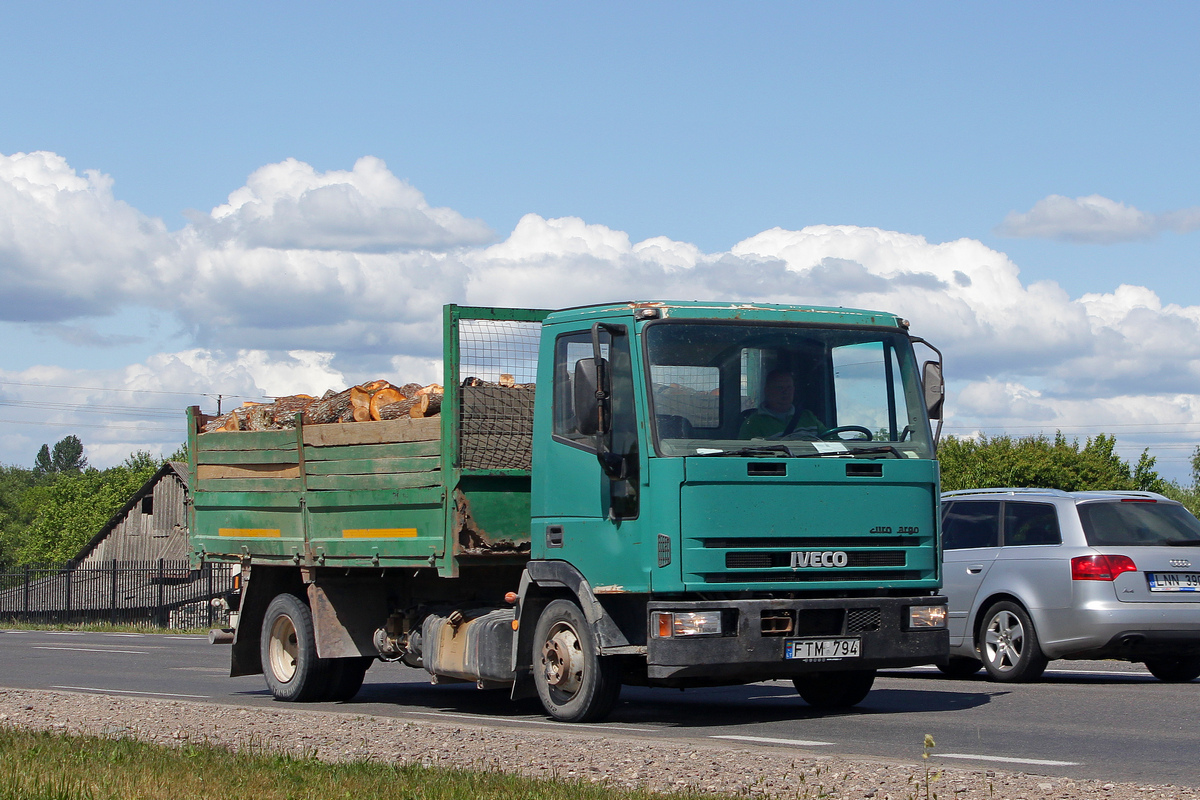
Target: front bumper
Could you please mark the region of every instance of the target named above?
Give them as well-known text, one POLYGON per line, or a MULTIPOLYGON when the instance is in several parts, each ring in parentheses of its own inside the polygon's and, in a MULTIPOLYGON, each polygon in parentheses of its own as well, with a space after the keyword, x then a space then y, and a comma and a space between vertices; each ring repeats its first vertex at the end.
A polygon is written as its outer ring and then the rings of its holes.
POLYGON ((909 607, 947 604, 944 596, 919 596, 915 597, 759 600, 655 601, 648 604, 649 619, 653 620, 655 612, 694 612, 720 610, 729 622, 723 634, 660 639, 652 628, 647 634, 647 678, 658 685, 680 686, 747 682, 796 676, 804 673, 893 668, 933 663, 947 657, 949 641, 946 628, 909 628, 909 607), (786 641, 793 638, 855 637, 860 640, 860 656, 850 658, 805 661, 785 658, 786 641), (784 630, 780 620, 791 620, 791 629, 784 630))

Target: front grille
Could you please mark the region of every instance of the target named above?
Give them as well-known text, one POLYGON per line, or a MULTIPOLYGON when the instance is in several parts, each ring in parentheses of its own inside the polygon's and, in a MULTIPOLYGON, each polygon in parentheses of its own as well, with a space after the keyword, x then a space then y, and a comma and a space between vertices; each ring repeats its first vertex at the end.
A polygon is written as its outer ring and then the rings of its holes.
MULTIPOLYGON (((729 569, 752 569, 791 568, 791 552, 728 552, 725 557, 725 566, 729 569)), ((905 551, 860 551, 847 553, 848 559, 847 567, 855 568, 878 567, 902 567, 906 565, 905 551)))
POLYGON ((815 571, 760 572, 701 573, 703 582, 712 584, 725 583, 796 583, 862 581, 881 582, 920 580, 928 576, 917 570, 864 571, 836 570, 815 571))
POLYGON ((881 626, 882 617, 880 608, 852 608, 847 611, 846 628, 846 633, 850 634, 863 632, 878 631, 881 626))

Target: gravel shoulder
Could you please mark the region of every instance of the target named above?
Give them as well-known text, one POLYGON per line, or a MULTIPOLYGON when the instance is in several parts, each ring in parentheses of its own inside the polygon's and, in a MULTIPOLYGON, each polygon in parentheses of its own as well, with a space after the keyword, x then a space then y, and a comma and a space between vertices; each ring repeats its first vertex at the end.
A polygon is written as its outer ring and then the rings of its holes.
MULTIPOLYGON (((0 726, 132 738, 175 746, 190 742, 208 742, 234 749, 251 748, 316 756, 323 760, 373 760, 512 772, 538 778, 601 782, 620 787, 644 787, 665 792, 692 790, 743 796, 891 800, 926 797, 925 764, 876 761, 821 755, 777 747, 731 746, 704 740, 689 741, 684 751, 680 741, 605 735, 603 731, 525 731, 502 726, 469 725, 344 713, 315 712, 293 707, 262 709, 207 703, 42 690, 4 689, 0 691, 0 726)), ((1100 782, 1031 775, 1017 771, 952 769, 930 759, 931 794, 958 800, 1033 800, 1040 798, 1168 799, 1200 800, 1200 787, 1100 782)))

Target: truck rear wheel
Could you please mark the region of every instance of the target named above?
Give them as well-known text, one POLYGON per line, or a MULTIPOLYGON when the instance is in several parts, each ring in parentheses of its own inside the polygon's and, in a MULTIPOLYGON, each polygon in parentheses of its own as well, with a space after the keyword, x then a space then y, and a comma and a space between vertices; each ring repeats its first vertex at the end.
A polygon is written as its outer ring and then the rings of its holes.
POLYGON ((800 697, 811 706, 820 709, 843 709, 853 707, 865 699, 872 687, 876 674, 874 670, 847 671, 815 673, 794 677, 793 683, 800 697))
POLYGON ((293 594, 279 594, 268 605, 263 622, 260 654, 267 685, 276 700, 296 702, 322 699, 329 686, 329 665, 317 656, 311 612, 305 603, 293 594))
POLYGON ((611 712, 617 701, 621 686, 616 664, 609 658, 601 657, 591 628, 577 605, 570 600, 553 600, 540 615, 535 629, 534 646, 534 682, 543 707, 553 718, 567 722, 582 722, 599 720, 611 712))

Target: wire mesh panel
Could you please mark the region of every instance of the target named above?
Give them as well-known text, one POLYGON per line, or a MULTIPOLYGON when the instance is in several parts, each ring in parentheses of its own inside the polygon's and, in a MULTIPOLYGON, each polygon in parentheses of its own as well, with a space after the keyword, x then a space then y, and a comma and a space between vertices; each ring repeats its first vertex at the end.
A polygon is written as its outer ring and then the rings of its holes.
POLYGON ((528 470, 531 466, 533 415, 538 347, 541 327, 540 322, 486 319, 463 319, 459 321, 460 449, 460 462, 463 469, 507 469, 528 470))

